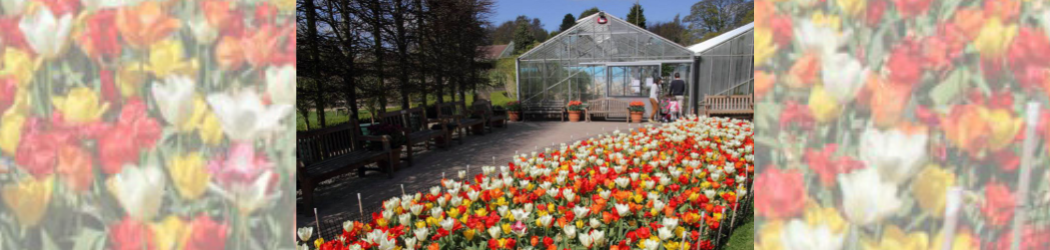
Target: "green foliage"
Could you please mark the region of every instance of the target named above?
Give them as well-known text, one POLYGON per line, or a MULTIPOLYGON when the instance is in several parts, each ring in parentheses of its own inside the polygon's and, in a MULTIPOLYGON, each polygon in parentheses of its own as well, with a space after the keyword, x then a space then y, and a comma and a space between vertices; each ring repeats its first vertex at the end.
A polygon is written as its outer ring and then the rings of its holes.
POLYGON ((515 46, 515 51, 527 51, 526 47, 532 44, 535 40, 532 32, 531 32, 527 23, 519 23, 514 33, 513 39, 515 46))
POLYGON ((521 110, 521 106, 519 101, 514 101, 507 103, 505 106, 507 111, 519 111, 521 110))
MULTIPOLYGON (((570 28, 575 25, 576 19, 572 14, 566 14, 563 19, 558 31, 559 32, 564 31, 570 28)), ((554 35, 550 36, 553 37, 553 36, 554 35)))
POLYGON ((591 8, 586 10, 582 12, 579 16, 579 18, 584 18, 586 17, 594 14, 600 12, 600 11, 597 7, 593 7, 591 8))
POLYGON ((644 29, 646 28, 646 19, 644 15, 644 10, 641 5, 636 3, 631 8, 627 16, 626 21, 630 23, 635 24, 640 27, 644 29))
POLYGON ((753 2, 744 0, 703 0, 691 6, 690 14, 682 20, 688 24, 688 34, 698 37, 701 37, 701 41, 707 38, 714 37, 711 33, 719 34, 737 27, 743 24, 749 23, 748 19, 753 20, 753 2))

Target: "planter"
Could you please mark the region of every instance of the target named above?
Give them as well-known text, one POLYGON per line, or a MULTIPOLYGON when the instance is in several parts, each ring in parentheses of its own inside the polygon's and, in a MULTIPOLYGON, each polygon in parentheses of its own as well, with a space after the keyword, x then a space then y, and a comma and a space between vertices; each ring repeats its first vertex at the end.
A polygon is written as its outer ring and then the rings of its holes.
POLYGON ((509 120, 515 122, 520 121, 520 111, 508 111, 509 120))
POLYGON ((641 112, 634 111, 630 112, 630 115, 632 122, 636 123, 640 123, 642 120, 644 113, 645 112, 641 112))
POLYGON ((581 119, 580 118, 582 111, 568 111, 569 117, 570 122, 577 122, 581 119))

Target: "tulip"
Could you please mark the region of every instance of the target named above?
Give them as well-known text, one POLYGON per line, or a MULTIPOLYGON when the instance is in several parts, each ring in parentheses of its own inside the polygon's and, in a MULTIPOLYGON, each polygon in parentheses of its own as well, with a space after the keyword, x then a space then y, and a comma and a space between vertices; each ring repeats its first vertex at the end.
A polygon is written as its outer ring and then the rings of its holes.
POLYGON ((426 227, 421 227, 423 228, 418 228, 414 230, 413 229, 414 236, 415 236, 417 240, 422 241, 420 242, 425 241, 429 233, 429 229, 426 227))
POLYGON ((281 127, 280 121, 290 115, 292 110, 292 105, 275 105, 265 106, 262 101, 256 93, 249 91, 245 91, 238 94, 232 95, 224 93, 208 95, 207 101, 215 112, 221 123, 224 130, 231 140, 240 141, 251 141, 258 137, 272 132, 277 130, 281 127))
POLYGON ((180 24, 178 20, 165 13, 160 2, 150 1, 146 1, 140 4, 119 9, 117 20, 117 26, 124 41, 133 48, 143 50, 147 49, 155 43, 167 37, 173 32, 179 28, 180 24))
POLYGON ((546 216, 542 216, 537 219, 537 224, 545 228, 550 227, 553 220, 553 216, 549 215, 544 215, 546 216))
POLYGON ((625 216, 629 214, 630 212, 630 206, 627 204, 622 204, 616 203, 618 204, 614 204, 616 211, 620 217, 625 216))
POLYGON ((158 249, 183 249, 190 235, 190 229, 186 222, 176 216, 169 216, 159 223, 150 224, 150 228, 155 236, 154 240, 158 249))
POLYGON ((893 214, 900 208, 901 202, 897 197, 897 188, 896 184, 884 182, 879 174, 877 169, 871 168, 867 168, 846 174, 839 175, 839 183, 843 196, 843 212, 850 221, 859 225, 866 225, 877 222, 884 218, 893 214))
POLYGON ((593 241, 590 235, 582 232, 580 232, 578 237, 582 245, 587 248, 590 248, 593 243, 593 241))
POLYGON ((149 63, 145 70, 152 72, 157 78, 167 78, 174 75, 196 76, 198 66, 196 60, 185 60, 183 45, 180 40, 169 39, 156 42, 150 46, 150 54, 149 63))
POLYGON ((839 103, 847 103, 853 100, 856 95, 863 85, 868 73, 867 69, 862 68, 860 62, 846 53, 836 53, 822 59, 823 69, 837 69, 835 70, 823 70, 822 75, 824 86, 824 90, 829 94, 837 99, 839 103))
POLYGON ((140 221, 150 221, 157 213, 160 207, 165 187, 165 178, 163 172, 159 169, 155 167, 147 167, 125 166, 122 172, 111 177, 106 183, 109 190, 116 197, 118 202, 125 211, 130 217, 140 221))
POLYGON ((13 109, 0 115, 0 149, 5 154, 10 155, 14 155, 19 144, 26 119, 24 115, 19 112, 14 112, 13 109))
POLYGON ((65 48, 68 43, 72 27, 73 15, 67 14, 56 17, 49 8, 40 8, 36 13, 32 13, 24 16, 19 24, 19 26, 31 48, 39 55, 45 59, 52 59, 56 58, 63 53, 65 48))
POLYGON ((72 123, 84 123, 98 121, 109 107, 108 103, 99 104, 100 100, 99 95, 89 88, 85 87, 78 87, 69 91, 68 95, 64 97, 60 96, 51 97, 55 108, 62 113, 65 121, 72 123))
POLYGON ((917 133, 907 133, 899 129, 883 131, 870 127, 861 135, 861 146, 866 149, 860 152, 860 158, 867 166, 878 170, 884 180, 895 184, 904 182, 914 174, 924 162, 928 136, 925 132, 917 133))
POLYGON ((502 229, 498 226, 492 226, 494 227, 490 227, 487 231, 491 237, 492 238, 499 238, 502 232, 502 229))
POLYGON ((30 0, 0 0, 0 6, 4 10, 4 14, 10 16, 14 16, 21 15, 26 8, 30 2, 30 0))
POLYGON ((174 75, 166 78, 164 82, 154 82, 152 89, 152 93, 163 118, 171 124, 181 131, 190 131, 196 123, 192 122, 191 118, 194 112, 194 102, 195 84, 193 80, 184 76, 174 75))
POLYGON ((197 43, 202 44, 208 45, 215 41, 219 36, 219 30, 215 27, 207 22, 206 18, 197 17, 199 18, 194 18, 187 23, 197 43))
POLYGON ((844 241, 844 235, 832 232, 826 225, 810 225, 798 219, 795 219, 788 223, 787 227, 780 235, 784 249, 791 250, 814 249, 841 249, 844 241))
POLYGON ((210 181, 211 176, 205 169, 204 161, 199 152, 192 152, 185 155, 173 157, 168 165, 168 170, 175 187, 183 199, 190 200, 195 200, 201 197, 210 181))
POLYGON ((4 186, 0 192, 5 205, 13 212, 14 216, 23 227, 29 228, 37 226, 45 214, 51 198, 51 193, 53 189, 53 177, 49 176, 43 179, 37 179, 33 177, 27 177, 18 182, 4 186))
POLYGON ((12 76, 17 80, 16 84, 18 88, 23 88, 33 81, 34 74, 41 64, 42 60, 34 60, 30 53, 13 47, 7 47, 0 55, 2 55, 2 63, 3 67, 0 71, 0 76, 12 76))

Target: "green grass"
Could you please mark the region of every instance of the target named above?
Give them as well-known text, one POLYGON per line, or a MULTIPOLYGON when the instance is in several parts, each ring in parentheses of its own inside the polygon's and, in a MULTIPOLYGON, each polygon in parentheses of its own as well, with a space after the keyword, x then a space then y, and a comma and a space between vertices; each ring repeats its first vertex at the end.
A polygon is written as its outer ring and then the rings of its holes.
MULTIPOLYGON (((349 121, 349 117, 345 114, 335 111, 326 111, 325 116, 327 125, 332 125, 344 123, 349 121)), ((492 100, 494 106, 504 106, 508 102, 515 100, 513 96, 505 96, 505 92, 495 92, 490 95, 489 99, 492 100)), ((306 129, 306 125, 303 119, 303 114, 297 111, 297 131, 303 131, 306 129)), ((317 114, 316 112, 310 112, 307 116, 312 127, 315 128, 319 126, 317 114)), ((358 119, 369 119, 371 116, 370 112, 364 111, 358 113, 358 119)), ((467 105, 472 105, 474 98, 472 94, 467 94, 466 99, 468 100, 467 105)), ((436 103, 436 98, 428 95, 427 104, 430 105, 436 103)), ((390 107, 386 110, 389 112, 401 110, 401 107, 390 107)), ((444 98, 445 101, 451 101, 453 97, 446 95, 444 98)))
POLYGON ((733 250, 754 249, 754 224, 752 215, 746 218, 747 223, 734 230, 725 248, 726 249, 733 250))

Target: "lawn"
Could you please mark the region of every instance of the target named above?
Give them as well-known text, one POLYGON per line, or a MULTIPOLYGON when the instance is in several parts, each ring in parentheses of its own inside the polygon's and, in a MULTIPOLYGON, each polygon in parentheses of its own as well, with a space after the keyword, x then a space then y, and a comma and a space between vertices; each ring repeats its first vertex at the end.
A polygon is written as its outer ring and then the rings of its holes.
MULTIPOLYGON (((343 123, 349 121, 347 114, 335 111, 327 111, 325 114, 326 124, 331 125, 343 123)), ((508 102, 512 101, 516 98, 506 96, 506 91, 501 92, 495 92, 490 95, 489 99, 492 100, 494 106, 503 106, 508 102)), ((306 125, 303 119, 303 114, 297 112, 297 130, 302 131, 306 129, 306 125)), ((310 124, 315 127, 318 126, 318 120, 317 113, 311 111, 306 118, 310 120, 310 124)), ((359 119, 369 119, 372 115, 366 111, 363 111, 358 114, 359 119)), ((471 105, 474 99, 472 94, 467 94, 466 99, 468 100, 467 105, 471 105)), ((428 105, 435 103, 436 99, 429 96, 427 101, 428 105)), ((387 112, 400 110, 400 107, 388 107, 387 112)), ((443 100, 448 101, 452 100, 451 96, 445 96, 443 100)))
POLYGON ((727 244, 724 249, 735 250, 754 249, 754 227, 753 216, 749 216, 745 218, 746 222, 747 223, 734 230, 727 244))

